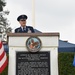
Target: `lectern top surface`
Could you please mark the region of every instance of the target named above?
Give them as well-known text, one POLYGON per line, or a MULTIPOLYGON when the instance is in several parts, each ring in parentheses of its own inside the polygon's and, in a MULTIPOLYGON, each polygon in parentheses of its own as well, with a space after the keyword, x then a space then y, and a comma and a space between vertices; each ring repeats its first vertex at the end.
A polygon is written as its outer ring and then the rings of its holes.
POLYGON ((8 37, 11 36, 59 36, 59 33, 8 33, 7 35, 8 37))

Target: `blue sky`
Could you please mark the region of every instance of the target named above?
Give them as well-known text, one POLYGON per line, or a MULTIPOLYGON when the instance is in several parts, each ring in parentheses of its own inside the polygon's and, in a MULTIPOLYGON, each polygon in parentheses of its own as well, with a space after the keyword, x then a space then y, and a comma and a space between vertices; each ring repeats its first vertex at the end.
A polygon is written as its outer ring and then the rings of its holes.
MULTIPOLYGON (((75 0, 35 0, 35 27, 33 27, 43 32, 50 32, 48 33, 53 32, 59 32, 60 34, 60 39, 63 40, 67 40, 72 43, 75 43, 75 33, 74 35, 75 29, 75 0)), ((10 22, 10 25, 13 29, 14 32, 14 29, 20 26, 16 19, 17 19, 17 17, 21 14, 26 14, 28 16, 27 25, 33 26, 32 23, 33 25, 32 21, 33 23, 32 19, 33 15, 32 17, 32 0, 6 0, 7 4, 5 8, 5 10, 9 10, 10 12, 10 13, 7 17, 10 22)))

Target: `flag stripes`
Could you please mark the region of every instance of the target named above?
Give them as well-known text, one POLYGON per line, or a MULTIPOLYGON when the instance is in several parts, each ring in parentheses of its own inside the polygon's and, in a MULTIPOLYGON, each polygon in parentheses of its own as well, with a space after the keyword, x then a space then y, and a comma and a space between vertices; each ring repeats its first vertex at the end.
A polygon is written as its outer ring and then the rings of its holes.
POLYGON ((2 47, 2 42, 0 40, 0 50, 2 47))
POLYGON ((3 45, 1 49, 0 47, 0 57, 4 51, 3 45))
POLYGON ((0 40, 0 73, 2 73, 2 72, 5 68, 7 66, 8 60, 6 54, 6 52, 4 50, 3 44, 0 40))
POLYGON ((1 74, 6 67, 8 62, 7 58, 6 60, 0 68, 0 72, 1 74))
POLYGON ((5 52, 3 52, 1 56, 0 54, 0 61, 1 61, 5 54, 5 52))

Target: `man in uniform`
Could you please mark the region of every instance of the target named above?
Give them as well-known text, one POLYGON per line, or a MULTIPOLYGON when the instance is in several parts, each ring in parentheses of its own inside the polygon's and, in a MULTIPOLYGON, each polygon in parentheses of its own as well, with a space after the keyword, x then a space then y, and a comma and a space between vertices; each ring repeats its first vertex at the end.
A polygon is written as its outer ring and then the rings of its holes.
POLYGON ((17 20, 20 24, 21 26, 15 29, 15 33, 34 33, 34 31, 33 27, 29 26, 26 26, 26 21, 28 17, 25 15, 20 15, 17 19, 17 20))

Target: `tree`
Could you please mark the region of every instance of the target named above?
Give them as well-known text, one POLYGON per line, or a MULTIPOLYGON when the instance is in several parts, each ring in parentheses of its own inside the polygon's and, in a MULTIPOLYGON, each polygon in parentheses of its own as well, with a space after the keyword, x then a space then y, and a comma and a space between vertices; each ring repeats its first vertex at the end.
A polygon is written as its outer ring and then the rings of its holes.
POLYGON ((0 28, 2 29, 3 27, 3 31, 7 32, 6 33, 10 31, 11 32, 12 32, 12 28, 10 27, 8 26, 10 26, 8 22, 7 18, 4 18, 6 17, 4 16, 9 14, 9 11, 4 11, 0 12, 0 28))
POLYGON ((6 6, 6 2, 4 0, 0 0, 0 29, 1 27, 5 29, 5 32, 9 32, 9 29, 11 33, 12 29, 11 27, 9 27, 9 24, 7 18, 5 17, 5 15, 9 15, 9 11, 5 11, 3 9, 6 6), (11 29, 11 30, 10 29, 11 29))
POLYGON ((3 8, 6 4, 4 0, 0 0, 0 12, 3 11, 3 8))
POLYGON ((4 0, 0 0, 0 34, 1 32, 3 37, 4 35, 5 37, 6 33, 12 32, 12 28, 10 27, 9 22, 5 16, 5 15, 9 15, 9 11, 5 11, 2 9, 6 6, 6 2, 4 0))

